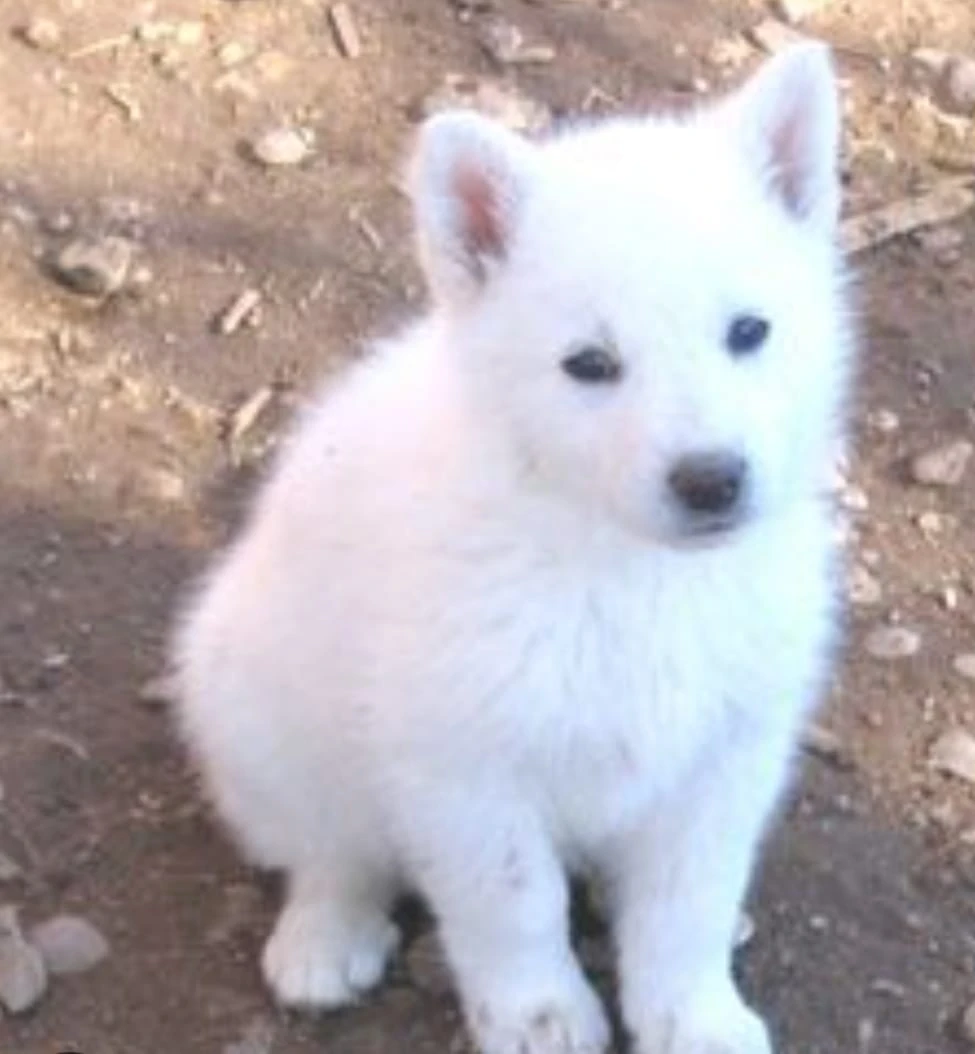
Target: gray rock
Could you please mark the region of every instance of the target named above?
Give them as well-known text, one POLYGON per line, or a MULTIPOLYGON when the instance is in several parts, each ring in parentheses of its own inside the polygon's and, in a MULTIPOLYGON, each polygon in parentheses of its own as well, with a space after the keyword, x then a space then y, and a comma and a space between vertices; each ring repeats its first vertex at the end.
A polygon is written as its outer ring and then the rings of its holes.
POLYGON ((80 237, 69 242, 51 259, 51 271, 56 280, 65 287, 80 295, 93 298, 105 298, 121 290, 125 285, 131 266, 134 253, 133 243, 124 237, 107 236, 102 238, 80 237))
POLYGON ((805 750, 821 759, 839 767, 848 767, 849 760, 839 737, 835 732, 817 723, 813 723, 804 730, 802 738, 802 745, 805 750))
POLYGON ((940 445, 914 457, 911 463, 911 474, 913 481, 923 486, 940 487, 950 487, 959 484, 965 475, 968 463, 975 448, 972 443, 964 439, 957 439, 940 445))
POLYGON ((165 673, 149 679, 141 687, 138 694, 138 702, 150 708, 161 708, 174 706, 178 698, 178 677, 172 673, 165 673))
POLYGON ((25 940, 19 925, 17 909, 9 904, 0 908, 0 1002, 8 1012, 15 1015, 30 1010, 41 1000, 47 988, 47 972, 40 952, 25 940))
POLYGON ((92 924, 82 917, 74 915, 60 915, 36 926, 29 934, 30 943, 40 952, 48 972, 53 975, 72 974, 86 972, 107 958, 110 948, 107 940, 92 924))

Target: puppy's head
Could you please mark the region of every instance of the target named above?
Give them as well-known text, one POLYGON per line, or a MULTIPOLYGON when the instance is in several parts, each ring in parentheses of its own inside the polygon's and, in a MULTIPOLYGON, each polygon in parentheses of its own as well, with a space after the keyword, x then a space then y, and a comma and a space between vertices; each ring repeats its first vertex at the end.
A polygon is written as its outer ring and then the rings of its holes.
POLYGON ((412 185, 422 262, 456 355, 482 408, 504 433, 533 483, 668 545, 712 541, 810 496, 822 484, 835 439, 846 378, 845 324, 835 241, 839 199, 837 91, 828 52, 818 45, 802 45, 772 60, 735 94, 685 119, 613 120, 533 143, 471 113, 442 114, 425 124, 414 160, 412 185))

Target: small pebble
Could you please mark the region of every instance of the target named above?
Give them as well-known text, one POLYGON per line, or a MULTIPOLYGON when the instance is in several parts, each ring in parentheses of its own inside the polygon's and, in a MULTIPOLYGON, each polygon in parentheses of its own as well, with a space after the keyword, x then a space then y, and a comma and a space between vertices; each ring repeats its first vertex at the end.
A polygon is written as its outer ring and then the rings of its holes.
POLYGON ((908 989, 899 983, 889 979, 883 978, 877 978, 870 982, 869 989, 871 993, 897 999, 904 999, 908 994, 908 989))
POLYGON ((975 653, 967 653, 956 656, 952 663, 954 671, 964 678, 975 681, 975 653))
POLYGON ((256 160, 269 167, 282 167, 299 165, 312 154, 314 138, 310 130, 301 128, 279 127, 268 131, 257 137, 250 145, 251 153, 256 160))
POLYGON ((911 474, 913 481, 921 485, 935 487, 948 487, 958 485, 964 477, 968 463, 975 448, 969 440, 957 439, 940 445, 914 457, 911 463, 911 474))
POLYGON ((839 767, 848 767, 849 761, 840 739, 833 731, 819 724, 813 723, 805 729, 802 738, 802 746, 808 752, 826 761, 839 767))
POLYGON ((929 759, 930 765, 938 771, 955 777, 969 783, 975 783, 975 737, 963 730, 955 728, 945 733, 935 741, 930 750, 929 759))
POLYGON ((136 25, 133 31, 133 35, 139 42, 148 44, 157 43, 175 37, 176 27, 173 23, 159 20, 146 20, 136 25))
POLYGON ((40 952, 25 940, 19 925, 17 909, 9 905, 0 908, 0 1003, 11 1015, 28 1011, 38 1003, 47 989, 47 972, 40 952))
POLYGON ((174 36, 177 43, 184 47, 193 47, 198 45, 203 42, 206 34, 206 30, 204 24, 198 21, 188 21, 180 23, 176 26, 174 36))
POLYGON ((890 434, 897 431, 900 426, 900 418, 895 412, 887 408, 879 408, 867 414, 867 422, 870 427, 883 434, 890 434))
POLYGON ((107 940, 92 924, 82 917, 73 915, 62 915, 53 918, 35 927, 30 934, 30 942, 40 953, 51 976, 86 972, 107 958, 110 949, 107 940))
POLYGON ((857 606, 870 606, 878 604, 882 598, 882 588, 877 578, 862 564, 856 564, 849 571, 847 577, 847 596, 851 603, 857 606))
POLYGON ((138 701, 149 708, 160 708, 174 706, 178 700, 178 677, 174 674, 170 673, 156 676, 145 682, 140 689, 138 695, 138 701))
POLYGON ((218 49, 216 57, 218 62, 222 68, 229 69, 244 62, 254 54, 253 48, 238 41, 228 41, 218 49))
POLYGON ((17 35, 28 45, 36 50, 47 51, 53 51, 60 45, 62 38, 62 32, 60 26, 51 19, 43 16, 36 16, 17 29, 17 35))
POLYGON ((181 504, 185 502, 187 489, 185 480, 177 473, 165 468, 157 467, 147 469, 144 474, 147 490, 157 499, 168 504, 181 504))
POLYGON ((933 510, 927 510, 918 515, 916 522, 922 533, 929 537, 937 535, 943 530, 943 518, 939 513, 933 510))
POLYGON ((127 239, 115 236, 109 236, 102 238, 80 238, 72 240, 57 253, 51 263, 51 269, 54 276, 63 286, 80 295, 92 298, 105 298, 121 290, 126 282, 132 262, 134 250, 133 243, 127 239))
POLYGON ((846 511, 855 513, 866 512, 869 508, 869 499, 865 491, 856 484, 844 483, 839 492, 839 500, 841 505, 846 511))
POLYGON ((918 652, 921 642, 920 634, 903 626, 880 626, 869 632, 865 640, 865 647, 868 653, 875 658, 882 659, 894 659, 910 657, 918 652))

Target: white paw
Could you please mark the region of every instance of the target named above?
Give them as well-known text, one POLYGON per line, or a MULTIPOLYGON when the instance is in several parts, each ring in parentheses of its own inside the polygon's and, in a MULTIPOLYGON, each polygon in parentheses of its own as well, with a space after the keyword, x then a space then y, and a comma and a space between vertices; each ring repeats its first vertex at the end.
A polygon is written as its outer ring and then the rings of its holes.
POLYGON ((637 1029, 636 1054, 773 1054, 766 1027, 761 1018, 746 1006, 733 990, 718 997, 700 1000, 676 1011, 647 1016, 637 1029))
POLYGON ((511 992, 508 998, 494 998, 477 1003, 470 1016, 472 1028, 481 1054, 603 1054, 608 1049, 610 1034, 607 1019, 596 995, 580 977, 562 990, 531 995, 524 990, 511 992))
POLYGON ((399 930, 383 916, 377 916, 348 921, 319 905, 292 905, 286 907, 265 947, 262 959, 263 976, 278 1002, 285 1006, 306 1009, 332 1009, 351 1003, 381 980, 389 958, 399 942, 399 930))

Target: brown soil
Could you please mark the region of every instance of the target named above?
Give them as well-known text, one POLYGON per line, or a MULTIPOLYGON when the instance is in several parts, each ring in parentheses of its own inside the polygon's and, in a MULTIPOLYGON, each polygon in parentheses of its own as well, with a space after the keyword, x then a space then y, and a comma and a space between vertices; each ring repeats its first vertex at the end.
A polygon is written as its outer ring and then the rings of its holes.
MULTIPOLYGON (((212 1054, 460 1050, 459 1017, 450 996, 415 985, 401 960, 385 988, 363 1007, 317 1022, 277 1016, 259 984, 255 957, 275 907, 275 890, 242 868, 205 813, 164 714, 140 701, 140 686, 160 669, 165 631, 178 591, 230 529, 267 441, 313 378, 344 363, 364 339, 410 312, 421 293, 410 257, 407 209, 394 180, 419 103, 452 71, 492 74, 475 34, 485 14, 441 0, 354 0, 364 53, 352 61, 338 53, 321 0, 154 0, 125 6, 109 0, 3 0, 0 6, 0 485, 0 850, 23 866, 23 877, 0 884, 0 899, 19 904, 28 923, 65 910, 87 915, 112 941, 112 956, 89 974, 59 980, 32 1014, 0 1020, 1 1054, 178 1052, 212 1054), (46 257, 77 233, 126 235, 136 243, 135 282, 97 308, 52 281, 46 257), (265 171, 241 147, 257 133, 290 120, 315 131, 316 150, 304 165, 265 171), (248 286, 264 291, 260 319, 228 337, 214 333, 213 318, 248 286), (272 405, 241 440, 232 437, 235 407, 267 385, 272 405), (16 29, 40 14, 57 22, 62 36, 51 50, 27 45, 16 29), (200 23, 176 36, 136 39, 134 25, 200 23)), ((922 238, 904 238, 857 262, 865 349, 853 477, 869 498, 854 537, 884 589, 879 604, 852 610, 848 653, 824 720, 840 736, 839 758, 809 758, 784 823, 773 839, 752 906, 758 932, 740 956, 745 986, 772 1021, 784 1052, 916 1054, 962 1048, 957 1019, 975 997, 975 796, 964 782, 932 771, 929 745, 948 728, 975 727, 975 685, 952 670, 954 655, 975 651, 975 485, 930 492, 904 481, 904 457, 960 434, 975 439, 975 220, 956 223, 960 248, 947 252, 922 238), (894 616, 923 635, 916 657, 881 663, 863 649, 866 631, 894 616), (894 411, 900 424, 888 433, 870 424, 878 410, 894 411)), ((670 100, 739 76, 716 65, 714 46, 765 15, 759 4, 726 0, 485 0, 484 6, 557 49, 554 63, 507 72, 506 79, 559 113, 670 100)), ((975 53, 975 9, 964 0, 833 0, 807 26, 836 44, 850 102, 848 164, 850 208, 871 207, 945 176, 937 167, 975 156, 971 121, 946 121, 925 104, 906 57, 919 44, 975 53)))

